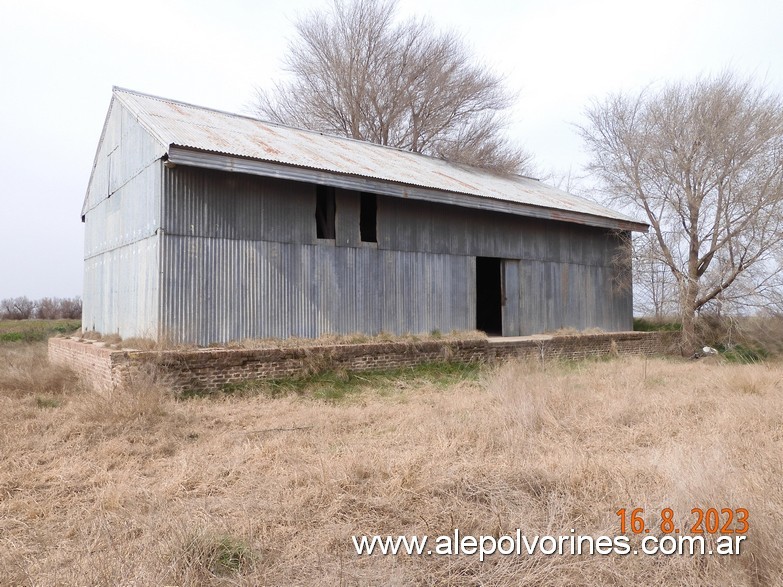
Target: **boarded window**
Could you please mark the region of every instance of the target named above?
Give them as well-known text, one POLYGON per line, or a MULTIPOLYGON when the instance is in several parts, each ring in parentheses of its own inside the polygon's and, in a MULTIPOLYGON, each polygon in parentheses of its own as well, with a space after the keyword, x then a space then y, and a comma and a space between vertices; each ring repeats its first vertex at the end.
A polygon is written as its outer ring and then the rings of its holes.
POLYGON ((317 231, 317 238, 322 239, 335 239, 335 213, 336 209, 335 198, 335 191, 334 187, 318 185, 316 189, 316 210, 315 214, 317 231))
POLYGON ((377 197, 375 194, 361 193, 360 206, 360 237, 362 242, 377 243, 377 197))

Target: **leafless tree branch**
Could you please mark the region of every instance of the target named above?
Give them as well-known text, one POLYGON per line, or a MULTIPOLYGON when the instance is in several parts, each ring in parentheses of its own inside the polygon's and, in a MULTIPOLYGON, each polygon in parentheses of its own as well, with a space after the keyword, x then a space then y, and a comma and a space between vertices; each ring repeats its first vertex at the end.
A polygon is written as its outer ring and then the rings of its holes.
POLYGON ((373 142, 504 172, 524 173, 529 170, 531 156, 507 138, 505 113, 515 97, 506 90, 502 79, 472 57, 461 38, 453 32, 438 33, 430 21, 413 19, 400 22, 395 21, 396 0, 334 0, 330 10, 312 12, 295 22, 295 35, 284 63, 290 79, 274 84, 270 90, 258 90, 255 108, 257 114, 272 121, 373 142))
POLYGON ((770 278, 779 274, 780 265, 774 255, 783 240, 783 99, 758 85, 728 73, 712 78, 701 78, 693 82, 669 84, 657 91, 648 89, 636 95, 615 95, 594 104, 587 110, 587 124, 579 129, 592 157, 590 169, 599 179, 615 204, 642 211, 652 227, 652 238, 641 238, 637 250, 637 267, 648 280, 655 275, 653 301, 656 311, 662 307, 660 297, 675 297, 683 322, 685 345, 693 345, 693 316, 710 303, 742 303, 731 292, 744 291, 747 305, 759 304, 759 298, 770 293, 770 278), (656 267, 665 267, 673 281, 662 280, 656 267))

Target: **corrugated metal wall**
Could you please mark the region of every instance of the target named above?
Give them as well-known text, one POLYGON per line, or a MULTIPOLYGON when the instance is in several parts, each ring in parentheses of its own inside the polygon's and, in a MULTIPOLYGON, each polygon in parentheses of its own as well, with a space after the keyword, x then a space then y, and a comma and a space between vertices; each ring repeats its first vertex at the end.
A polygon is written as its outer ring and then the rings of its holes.
POLYGON ((182 167, 165 170, 164 177, 166 197, 164 201, 163 226, 165 234, 255 241, 260 240, 294 243, 315 243, 314 204, 315 193, 313 185, 233 173, 226 173, 182 167))
POLYGON ((172 340, 207 344, 235 339, 297 336, 310 337, 328 333, 370 332, 413 333, 475 328, 475 256, 509 258, 505 273, 507 301, 515 306, 504 309, 506 335, 535 333, 566 327, 623 330, 631 327, 631 293, 614 287, 617 271, 612 261, 619 251, 619 241, 607 230, 379 196, 378 244, 360 243, 358 193, 337 189, 337 239, 319 242, 315 233, 315 189, 312 185, 237 174, 180 167, 164 171, 165 208, 163 221, 161 318, 164 336, 172 340))
POLYGON ((521 334, 533 334, 567 328, 585 329, 598 327, 608 331, 632 330, 632 307, 630 291, 621 287, 613 267, 525 260, 520 263, 519 278, 521 334))
POLYGON ((480 210, 473 210, 398 198, 380 198, 379 229, 379 246, 390 249, 425 251, 463 255, 578 263, 592 265, 604 265, 616 252, 618 242, 608 230, 561 222, 549 221, 480 210))
POLYGON ((93 330, 105 334, 121 334, 124 338, 135 337, 156 339, 158 330, 158 273, 156 269, 159 259, 158 238, 148 238, 119 248, 95 255, 85 260, 85 276, 82 323, 85 330, 93 330))
POLYGON ((98 152, 84 207, 85 223, 85 264, 83 306, 83 328, 107 334, 118 333, 125 337, 157 337, 158 326, 159 291, 158 284, 160 208, 162 149, 121 105, 113 101, 98 152))
POLYGON ((189 341, 203 344, 250 338, 314 337, 329 333, 429 332, 435 329, 470 329, 475 321, 470 282, 472 271, 470 258, 464 257, 358 248, 165 235, 164 239, 163 292, 163 333, 170 341, 189 341))

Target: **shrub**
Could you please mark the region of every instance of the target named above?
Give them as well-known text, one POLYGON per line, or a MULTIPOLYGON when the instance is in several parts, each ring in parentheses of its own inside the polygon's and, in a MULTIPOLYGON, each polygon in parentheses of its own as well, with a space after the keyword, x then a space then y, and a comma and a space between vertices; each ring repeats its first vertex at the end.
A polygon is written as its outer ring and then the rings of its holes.
POLYGON ((743 344, 736 344, 727 348, 720 344, 718 348, 724 358, 730 362, 737 363, 748 364, 757 363, 763 361, 769 357, 769 353, 765 349, 758 347, 747 346, 743 344))
POLYGON ((634 318, 633 323, 633 330, 636 331, 648 332, 655 331, 679 331, 683 328, 680 322, 672 320, 665 320, 645 318, 634 318))

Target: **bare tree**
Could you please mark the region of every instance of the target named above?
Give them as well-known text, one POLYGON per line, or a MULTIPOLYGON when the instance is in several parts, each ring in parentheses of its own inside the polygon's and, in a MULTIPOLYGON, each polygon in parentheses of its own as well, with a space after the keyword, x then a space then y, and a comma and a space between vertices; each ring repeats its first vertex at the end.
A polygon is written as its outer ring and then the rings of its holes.
POLYGON ((473 59, 462 40, 455 33, 435 33, 431 22, 424 20, 395 21, 396 0, 335 0, 329 12, 311 12, 295 22, 295 35, 284 63, 291 79, 275 84, 272 91, 259 90, 255 109, 259 115, 272 121, 373 142, 506 172, 525 172, 531 157, 503 134, 507 123, 504 114, 512 104, 513 96, 505 88, 501 78, 473 59))
POLYGON ((657 91, 648 89, 637 95, 615 95, 594 104, 587 111, 588 123, 580 129, 592 158, 590 168, 600 179, 614 203, 628 206, 644 214, 652 229, 654 262, 663 264, 673 277, 683 325, 683 352, 689 352, 695 347, 694 322, 696 313, 712 304, 757 302, 768 291, 773 291, 779 268, 775 258, 783 232, 783 100, 763 87, 727 73, 715 78, 701 78, 692 83, 669 84, 657 91))
POLYGON ((81 319, 82 315, 82 298, 78 297, 59 299, 59 317, 65 319, 81 319))
POLYGON ((35 302, 24 296, 20 297, 3 299, 0 303, 0 317, 4 319, 20 320, 31 318, 35 310, 36 306, 35 302))
POLYGON ((60 301, 56 298, 50 298, 46 297, 39 300, 36 304, 36 317, 40 319, 55 319, 60 317, 60 301))

